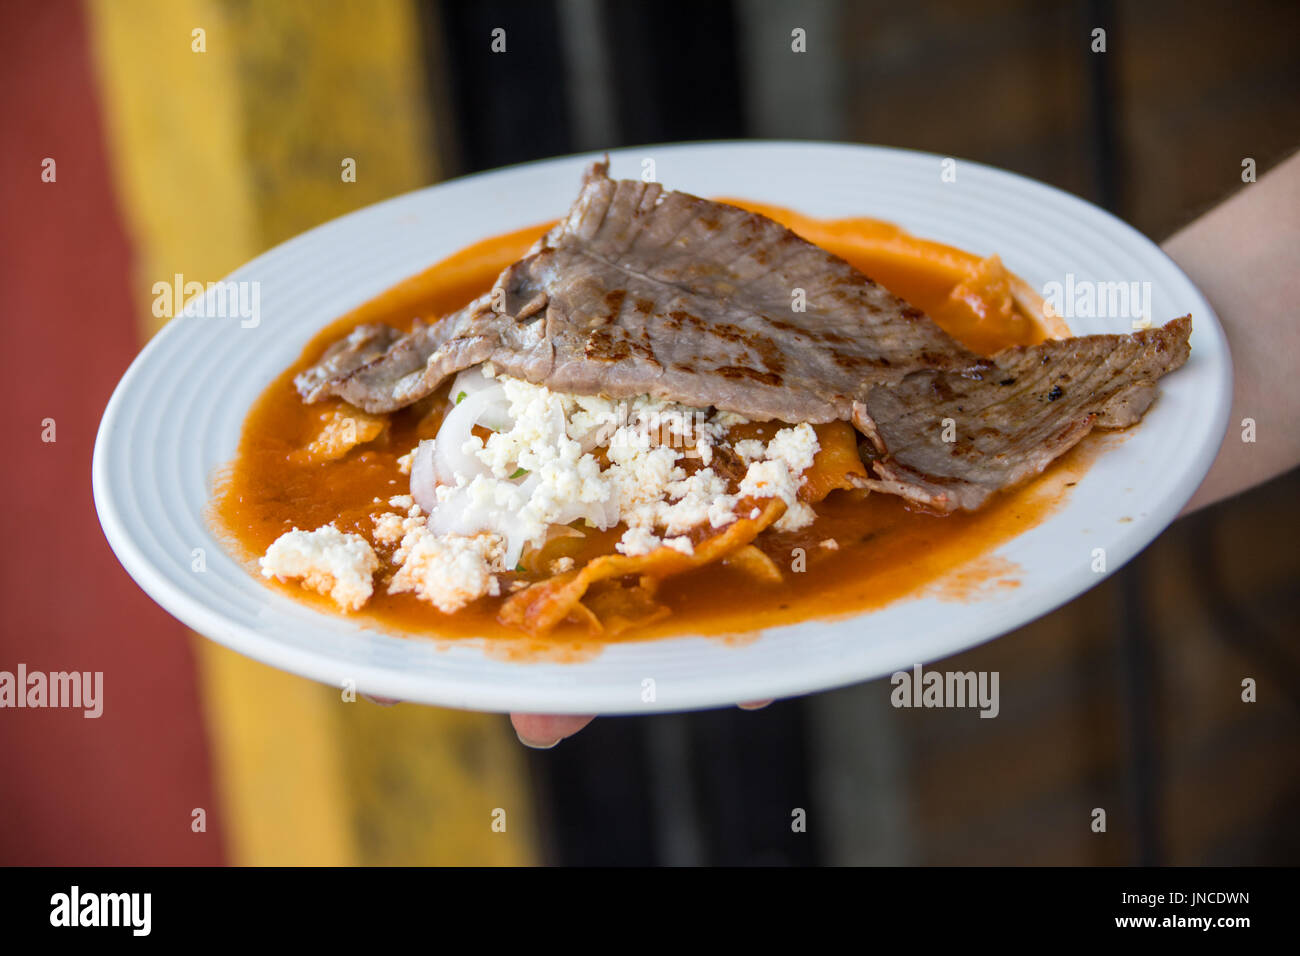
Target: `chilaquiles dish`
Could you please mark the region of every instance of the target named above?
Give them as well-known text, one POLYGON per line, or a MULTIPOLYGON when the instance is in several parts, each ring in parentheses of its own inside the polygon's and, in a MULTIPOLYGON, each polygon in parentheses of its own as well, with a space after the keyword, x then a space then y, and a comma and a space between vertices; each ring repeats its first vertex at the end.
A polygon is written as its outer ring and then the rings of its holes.
POLYGON ((1190 316, 1129 335, 1072 336, 1032 290, 1000 264, 864 219, 819 221, 776 208, 705 200, 645 182, 612 180, 601 162, 587 170, 576 202, 559 223, 483 241, 414 277, 326 329, 256 403, 215 502, 215 519, 265 578, 348 612, 438 636, 590 634, 608 640, 697 630, 730 631, 876 606, 987 550, 1037 519, 1025 487, 1093 429, 1123 429, 1137 422, 1155 398, 1157 380, 1187 360, 1190 316))

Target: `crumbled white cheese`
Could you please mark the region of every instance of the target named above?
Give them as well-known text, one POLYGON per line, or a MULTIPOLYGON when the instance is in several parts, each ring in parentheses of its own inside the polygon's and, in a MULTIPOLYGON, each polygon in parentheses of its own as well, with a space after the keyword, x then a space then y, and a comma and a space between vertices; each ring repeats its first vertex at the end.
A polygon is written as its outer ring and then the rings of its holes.
POLYGON ((788 469, 795 475, 799 475, 813 466, 815 455, 820 449, 815 429, 807 423, 779 430, 767 445, 766 459, 783 461, 788 469))
POLYGON ((490 530, 508 539, 514 556, 526 545, 540 546, 550 526, 582 519, 602 529, 617 524, 617 507, 611 499, 615 492, 592 453, 584 452, 579 437, 586 439, 585 429, 601 427, 614 405, 609 400, 565 395, 522 381, 502 376, 497 379, 508 410, 508 426, 492 433, 485 442, 474 436, 463 443, 461 452, 483 464, 482 472, 471 476, 455 474, 455 485, 444 484, 434 489, 440 512, 446 509, 459 516, 450 528, 436 515, 435 526, 441 531, 490 530), (576 410, 583 412, 584 426, 574 426, 567 418, 576 410))
POLYGON ((694 547, 689 537, 685 536, 663 538, 663 544, 680 552, 685 555, 690 556, 694 554, 694 547))
POLYGON ((711 437, 704 435, 697 437, 695 451, 701 462, 706 467, 712 464, 714 441, 711 437))
POLYGON ((797 485, 795 479, 782 461, 758 461, 751 464, 739 486, 739 494, 743 497, 766 498, 780 498, 788 504, 792 503, 797 493, 797 485))
POLYGON ((361 535, 341 533, 332 523, 312 531, 302 531, 295 528, 276 539, 259 562, 263 576, 284 579, 301 579, 304 587, 328 595, 345 610, 356 610, 363 606, 373 593, 372 577, 380 564, 371 546, 361 535))
POLYGON ((575 396, 571 396, 574 407, 568 416, 570 437, 581 439, 593 433, 600 433, 622 425, 626 416, 626 408, 613 400, 596 396, 575 396))
POLYGON ((564 573, 573 569, 576 563, 573 557, 565 555, 551 561, 549 567, 550 571, 554 574, 564 573))
POLYGON ((415 448, 411 451, 404 455, 400 456, 397 460, 398 469, 401 474, 409 476, 411 474, 415 453, 415 448))
POLYGON ((837 540, 833 538, 828 538, 819 542, 819 546, 824 549, 835 551, 835 550, 839 550, 839 544, 837 540))
POLYGON ((779 532, 793 532, 809 526, 814 522, 816 515, 811 506, 802 501, 795 500, 787 505, 787 509, 773 525, 774 529, 779 532))
POLYGON ((469 537, 454 535, 435 535, 421 524, 405 534, 395 558, 401 565, 389 584, 389 593, 411 592, 435 605, 443 613, 454 613, 469 603, 486 595, 499 595, 500 587, 494 572, 499 571, 505 545, 499 535, 486 534, 469 537))
POLYGON ((407 495, 400 495, 394 496, 388 499, 389 506, 395 508, 403 510, 408 510, 415 505, 414 497, 407 495))
POLYGON ((648 554, 657 549, 662 543, 660 538, 644 527, 632 527, 627 530, 615 547, 620 552, 629 556, 639 556, 648 554))
POLYGON ((667 500, 654 500, 632 507, 624 519, 630 524, 644 524, 663 528, 668 535, 679 535, 706 522, 713 527, 720 527, 735 521, 734 507, 737 501, 735 496, 728 494, 727 482, 706 467, 683 479, 670 482, 665 486, 667 500))
POLYGON ((485 442, 475 437, 465 443, 464 451, 477 457, 500 479, 508 478, 521 469, 533 472, 547 462, 558 460, 574 461, 582 454, 578 443, 568 438, 565 428, 565 404, 562 397, 546 388, 509 378, 501 378, 513 424, 510 429, 492 433, 485 442))
POLYGON ((781 460, 756 462, 751 464, 740 486, 740 495, 758 498, 777 498, 785 502, 786 510, 773 526, 776 531, 794 531, 810 525, 816 517, 811 507, 797 498, 800 477, 792 473, 781 460))
MULTIPOLYGON (((799 530, 812 524, 816 516, 812 507, 798 499, 798 490, 804 481, 803 473, 812 466, 820 446, 812 425, 801 424, 796 426, 779 430, 764 447, 760 441, 757 449, 745 441, 737 442, 737 449, 750 464, 739 488, 739 495, 757 498, 778 498, 786 504, 786 510, 773 526, 775 530, 787 532, 799 530)), ((759 511, 755 509, 750 518, 756 518, 759 511)))
POLYGON ((724 430, 739 425, 749 424, 749 419, 734 412, 720 410, 716 412, 713 417, 713 421, 724 430))
POLYGON ((677 464, 682 454, 672 447, 649 447, 638 442, 625 427, 616 433, 608 450, 608 456, 611 466, 606 472, 606 479, 616 488, 618 511, 626 512, 641 504, 662 499, 667 493, 669 484, 686 478, 686 471, 677 464))
MULTIPOLYGON (((617 548, 625 554, 645 554, 669 540, 681 538, 673 547, 688 554, 686 532, 704 525, 718 529, 736 520, 736 507, 741 497, 778 497, 788 505, 780 527, 791 530, 811 522, 812 509, 797 501, 797 489, 818 448, 815 431, 808 424, 780 430, 768 444, 753 438, 736 443, 735 450, 750 468, 737 492, 708 466, 731 426, 745 422, 742 416, 679 405, 645 395, 621 401, 558 392, 485 369, 500 397, 502 421, 485 440, 473 435, 461 440, 460 454, 476 463, 471 474, 454 473, 430 491, 438 504, 429 526, 441 535, 499 534, 507 543, 507 563, 513 563, 523 547, 541 547, 552 527, 582 520, 602 530, 622 522, 629 528, 617 548), (704 466, 690 476, 682 465, 688 453, 704 466), (603 444, 605 467, 591 450, 603 444)), ((382 538, 397 534, 400 526, 376 528, 382 538)))
POLYGON ((375 525, 374 539, 377 543, 386 547, 396 547, 409 533, 425 526, 425 520, 418 515, 410 515, 404 516, 399 513, 387 512, 374 516, 375 525))

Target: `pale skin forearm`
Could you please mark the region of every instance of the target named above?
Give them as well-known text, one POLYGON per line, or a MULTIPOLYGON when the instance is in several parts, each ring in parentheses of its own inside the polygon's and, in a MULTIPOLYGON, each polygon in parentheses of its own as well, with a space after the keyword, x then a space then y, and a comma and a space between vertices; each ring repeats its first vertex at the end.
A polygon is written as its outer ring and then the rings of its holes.
POLYGON ((1234 393, 1227 434, 1209 474, 1188 505, 1188 512, 1227 498, 1300 465, 1300 362, 1300 152, 1169 238, 1162 247, 1203 291, 1220 318, 1230 346, 1234 370, 1234 393), (1255 442, 1243 441, 1243 419, 1253 419, 1255 442))

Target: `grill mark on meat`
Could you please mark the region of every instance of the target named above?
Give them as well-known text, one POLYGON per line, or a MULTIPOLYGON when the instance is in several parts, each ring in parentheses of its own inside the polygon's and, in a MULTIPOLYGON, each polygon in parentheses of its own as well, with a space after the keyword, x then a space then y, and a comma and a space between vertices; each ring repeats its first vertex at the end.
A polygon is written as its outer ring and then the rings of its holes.
POLYGON ((758 360, 768 372, 778 375, 785 371, 785 364, 780 347, 772 337, 761 333, 745 330, 733 324, 723 322, 710 325, 712 333, 725 341, 743 345, 756 354, 758 360))
POLYGON ((714 367, 713 371, 731 380, 739 380, 748 379, 776 387, 780 386, 782 381, 780 375, 770 372, 761 372, 747 367, 727 365, 714 367))
POLYGON ((849 344, 853 339, 839 333, 831 331, 826 331, 817 336, 822 341, 834 344, 849 344))
POLYGON ((771 317, 767 317, 767 322, 775 328, 792 335, 808 338, 816 337, 816 333, 793 323, 771 317))
POLYGON ((839 367, 851 372, 857 372, 864 368, 888 368, 888 363, 881 359, 876 359, 835 350, 830 353, 833 362, 839 367))
POLYGON ((751 347, 757 352, 760 360, 768 371, 778 375, 784 372, 786 367, 782 352, 777 344, 771 337, 759 336, 750 342, 751 347))
POLYGON ((619 361, 628 357, 631 353, 628 343, 620 339, 616 339, 615 334, 608 329, 599 329, 590 334, 584 347, 584 353, 587 357, 595 360, 611 362, 619 361))
POLYGON ((622 308, 623 302, 627 294, 626 290, 620 289, 609 291, 604 297, 604 301, 609 310, 603 318, 604 321, 611 323, 616 320, 622 308))

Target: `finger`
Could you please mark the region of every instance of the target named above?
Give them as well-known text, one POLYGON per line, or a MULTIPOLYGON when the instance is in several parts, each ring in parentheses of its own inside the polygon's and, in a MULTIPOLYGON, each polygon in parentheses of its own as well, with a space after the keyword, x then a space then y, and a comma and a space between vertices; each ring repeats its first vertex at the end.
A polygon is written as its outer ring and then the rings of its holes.
POLYGON ((737 705, 740 709, 750 711, 764 708, 773 703, 773 699, 744 703, 738 703, 737 705))
POLYGON ((564 739, 575 734, 586 726, 594 719, 594 715, 561 715, 511 714, 511 720, 520 742, 533 749, 550 749, 564 739))

